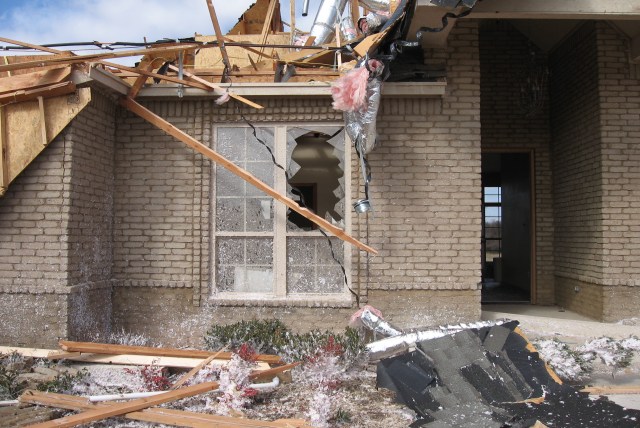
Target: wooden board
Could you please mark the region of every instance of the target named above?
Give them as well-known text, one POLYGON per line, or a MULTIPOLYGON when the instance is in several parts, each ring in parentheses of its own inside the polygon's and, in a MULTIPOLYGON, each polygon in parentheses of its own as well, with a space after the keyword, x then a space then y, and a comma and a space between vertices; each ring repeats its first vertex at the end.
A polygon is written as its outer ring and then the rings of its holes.
POLYGON ((219 385, 216 381, 203 383, 160 394, 150 397, 133 400, 125 403, 120 403, 106 406, 102 406, 73 415, 42 423, 30 425, 31 428, 66 428, 100 420, 115 416, 119 416, 151 407, 161 404, 205 393, 217 389, 219 385))
MULTIPOLYGON (((6 159, 8 179, 9 183, 25 169, 46 146, 42 142, 42 122, 39 102, 35 100, 5 106, 6 122, 6 159)), ((91 100, 91 93, 89 88, 78 89, 73 95, 55 97, 44 100, 44 112, 47 141, 49 144, 91 100)))
POLYGON ((14 92, 19 90, 32 89, 50 85, 55 83, 59 83, 69 77, 71 70, 70 66, 58 68, 19 75, 11 77, 7 77, 0 79, 0 94, 14 92))
POLYGON ((130 98, 121 98, 120 104, 147 121, 213 161, 250 184, 301 215, 340 239, 372 254, 378 254, 375 249, 363 243, 323 218, 317 215, 308 209, 302 207, 296 202, 286 196, 282 195, 272 188, 245 170, 239 167, 209 147, 187 134, 130 98))
MULTIPOLYGON (((73 352, 82 352, 100 354, 128 354, 135 355, 160 356, 198 358, 202 359, 210 356, 216 354, 219 359, 229 359, 234 355, 230 352, 221 352, 201 350, 166 348, 109 344, 86 342, 77 342, 62 340, 59 343, 61 348, 66 351, 73 352)), ((257 356, 257 361, 262 361, 267 363, 276 364, 281 363, 281 357, 274 355, 266 355, 262 354, 257 356)))
MULTIPOLYGON (((302 428, 311 427, 305 420, 278 420, 273 422, 214 415, 194 412, 161 408, 149 408, 141 411, 129 413, 123 416, 129 419, 155 423, 187 427, 256 427, 277 427, 302 428)), ((86 398, 66 394, 48 393, 33 390, 29 390, 21 395, 20 402, 25 403, 59 408, 69 410, 81 411, 114 406, 114 404, 102 403, 90 403, 86 398)))
POLYGON ((4 66, 19 67, 13 70, 0 72, 0 77, 6 77, 32 73, 45 70, 60 68, 60 64, 56 64, 41 66, 35 66, 25 67, 18 65, 22 63, 43 60, 48 60, 64 58, 69 58, 74 56, 72 52, 66 52, 61 54, 51 55, 47 54, 35 55, 26 55, 4 56, 0 64, 4 66))
MULTIPOLYGON (((223 69, 224 67, 221 54, 219 49, 208 49, 199 51, 195 59, 195 73, 197 73, 199 68, 218 68, 223 69)), ((240 68, 252 66, 247 56, 247 50, 241 47, 227 45, 226 49, 231 65, 240 68)), ((289 44, 289 33, 283 33, 281 34, 272 34, 267 37, 267 44, 289 44)), ((260 43, 260 34, 255 35, 235 35, 231 37, 235 42, 260 43)), ((289 48, 266 48, 264 53, 271 57, 274 52, 280 56, 289 52, 289 48)), ((195 41, 202 42, 211 42, 216 41, 216 36, 197 36, 195 41)))

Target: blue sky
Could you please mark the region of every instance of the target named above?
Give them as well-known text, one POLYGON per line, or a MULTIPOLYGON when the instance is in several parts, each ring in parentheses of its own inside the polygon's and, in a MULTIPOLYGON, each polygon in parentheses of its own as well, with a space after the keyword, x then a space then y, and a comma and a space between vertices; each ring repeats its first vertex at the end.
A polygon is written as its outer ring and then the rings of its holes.
MULTIPOLYGON (((208 35, 214 32, 205 0, 0 0, 0 36, 7 38, 38 44, 65 42, 94 41, 107 42, 123 41, 128 42, 142 42, 145 35, 149 41, 168 38, 191 37, 196 33, 208 35)), ((223 33, 227 31, 236 23, 238 18, 255 0, 213 0, 223 33)), ((296 0, 297 17, 296 21, 297 27, 307 30, 321 0, 312 0, 308 18, 301 18, 302 0, 296 0)), ((289 0, 281 0, 282 17, 285 22, 289 22, 289 0)), ((91 53, 91 50, 75 50, 77 54, 91 53)), ((0 55, 11 55, 12 51, 1 51, 0 55)), ((6 45, 0 41, 0 46, 6 45)))

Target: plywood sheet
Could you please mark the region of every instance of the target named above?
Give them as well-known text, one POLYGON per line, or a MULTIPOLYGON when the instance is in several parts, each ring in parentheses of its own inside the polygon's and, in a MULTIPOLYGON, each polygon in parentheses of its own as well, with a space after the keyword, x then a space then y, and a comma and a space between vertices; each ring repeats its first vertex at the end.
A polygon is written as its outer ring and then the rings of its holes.
MULTIPOLYGON (((220 49, 203 49, 198 52, 195 61, 195 70, 197 74, 198 68, 219 68, 223 70, 224 66, 220 49)), ((257 55, 241 47, 231 46, 227 46, 226 49, 232 66, 240 68, 247 67, 252 67, 247 55, 250 54, 257 62, 257 55)), ((267 44, 289 44, 289 33, 268 35, 267 44)), ((260 34, 252 35, 235 35, 231 37, 235 42, 260 43, 260 34)), ((270 56, 275 52, 278 56, 283 56, 291 51, 287 48, 265 48, 264 53, 270 56)), ((216 41, 215 36, 197 36, 195 41, 202 42, 212 42, 216 41)), ((258 50, 260 48, 253 48, 258 50)))
MULTIPOLYGON (((42 118, 38 101, 36 100, 6 106, 6 159, 8 170, 8 178, 10 183, 46 146, 42 144, 42 118)), ((90 88, 83 88, 68 96, 55 97, 44 100, 44 105, 46 136, 46 141, 50 143, 91 100, 90 88)))

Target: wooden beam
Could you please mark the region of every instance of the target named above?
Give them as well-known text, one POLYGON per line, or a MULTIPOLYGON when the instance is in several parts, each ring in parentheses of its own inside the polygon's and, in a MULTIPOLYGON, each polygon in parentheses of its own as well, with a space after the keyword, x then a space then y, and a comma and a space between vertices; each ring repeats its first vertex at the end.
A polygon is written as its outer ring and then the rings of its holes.
MULTIPOLYGON (((261 34, 261 44, 266 44, 269 32, 270 32, 273 18, 274 11, 279 0, 270 0, 270 2, 266 17, 263 26, 261 34)), ((261 55, 264 51, 264 45, 260 49, 261 55)))
MULTIPOLYGON (((273 422, 239 418, 163 408, 149 408, 141 411, 133 412, 123 415, 128 419, 175 426, 203 428, 222 427, 252 427, 259 428, 274 427, 305 428, 310 426, 305 420, 278 420, 273 422)), ((32 390, 28 390, 20 396, 20 402, 25 403, 59 408, 67 410, 81 411, 99 408, 108 408, 116 405, 109 403, 90 403, 86 398, 67 394, 49 393, 32 390)))
POLYGON ((180 387, 199 372, 203 368, 213 361, 220 353, 225 351, 226 347, 225 348, 212 355, 205 359, 200 363, 179 379, 172 385, 170 389, 175 389, 180 387))
POLYGON ((42 46, 19 41, 6 38, 2 37, 0 37, 0 41, 13 44, 16 45, 26 47, 33 49, 42 51, 54 54, 60 54, 64 52, 62 51, 42 46))
POLYGON ((287 371, 301 364, 301 361, 292 363, 277 367, 266 370, 257 371, 253 371, 249 376, 250 379, 255 380, 259 380, 272 379, 276 375, 283 372, 287 371))
POLYGON ((225 66, 227 71, 231 71, 231 66, 228 55, 226 51, 224 39, 221 31, 215 10, 213 5, 212 0, 207 0, 207 4, 210 15, 214 29, 215 33, 225 66))
POLYGON ((100 63, 111 67, 130 72, 139 74, 147 77, 151 77, 171 82, 206 90, 211 92, 212 88, 210 86, 194 81, 190 81, 171 76, 156 73, 142 69, 129 67, 118 64, 105 61, 100 61, 100 63))
POLYGON ((187 145, 262 191, 314 223, 335 236, 344 241, 352 244, 363 250, 373 254, 377 254, 376 250, 352 237, 343 230, 335 226, 326 220, 307 209, 302 207, 296 202, 289 198, 281 194, 245 170, 239 167, 210 148, 177 128, 130 98, 121 98, 120 104, 134 113, 181 141, 187 145))
POLYGON ((71 72, 71 68, 68 66, 53 69, 41 71, 9 77, 1 78, 0 81, 0 94, 22 90, 28 90, 61 82, 70 76, 71 72))
POLYGON ((295 2, 296 1, 292 0, 290 2, 290 34, 291 32, 290 40, 290 44, 294 45, 295 39, 295 27, 296 11, 296 7, 295 2))
POLYGON ((150 397, 138 399, 123 403, 91 409, 78 414, 65 417, 42 423, 30 425, 31 428, 65 428, 100 420, 115 416, 119 416, 134 412, 168 402, 175 401, 180 399, 197 395, 217 389, 219 385, 216 381, 203 383, 160 394, 150 397))
MULTIPOLYGON (((213 89, 224 91, 227 91, 219 86, 183 70, 183 74, 190 79, 200 83, 213 89)), ((235 99, 257 109, 261 109, 264 107, 258 104, 243 97, 232 92, 233 91, 228 91, 230 97, 235 99)), ((172 70, 176 71, 178 68, 172 65, 168 67, 172 70)))
POLYGON ((40 128, 43 147, 48 144, 46 128, 46 120, 44 103, 44 99, 41 95, 37 97, 40 116, 40 128))
MULTIPOLYGON (((636 20, 640 18, 640 6, 636 1, 618 0, 595 1, 591 0, 565 0, 561 1, 553 0, 485 0, 478 1, 468 18, 479 19, 583 19, 606 20, 636 20)), ((418 0, 416 6, 416 13, 423 7, 434 7, 430 0, 418 0)))
POLYGON ((51 98, 57 96, 69 94, 75 92, 76 86, 72 81, 68 81, 30 90, 21 90, 11 93, 7 93, 0 95, 0 103, 3 104, 17 103, 27 101, 34 100, 38 98, 51 98))
POLYGON ((41 59, 11 64, 0 65, 0 72, 42 67, 49 65, 62 65, 86 62, 93 62, 115 58, 144 55, 158 54, 174 52, 182 50, 189 50, 210 48, 215 46, 210 45, 188 44, 181 44, 176 46, 170 46, 158 48, 140 49, 124 51, 103 53, 97 54, 81 55, 66 57, 45 56, 41 59))
MULTIPOLYGON (((233 354, 229 352, 217 352, 201 350, 178 349, 172 348, 163 348, 123 345, 109 344, 86 342, 77 342, 62 340, 58 342, 63 351, 76 352, 82 352, 100 354, 120 354, 175 357, 194 358, 206 358, 212 355, 216 355, 221 359, 231 359, 233 354)), ((278 364, 282 362, 280 356, 260 354, 257 360, 273 364, 278 364)))

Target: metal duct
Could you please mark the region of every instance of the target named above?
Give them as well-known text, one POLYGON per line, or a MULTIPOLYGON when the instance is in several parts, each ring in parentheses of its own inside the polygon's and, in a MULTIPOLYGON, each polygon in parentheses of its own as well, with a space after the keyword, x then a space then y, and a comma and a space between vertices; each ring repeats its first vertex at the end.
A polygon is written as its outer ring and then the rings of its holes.
POLYGON ((338 15, 341 15, 348 0, 322 0, 309 35, 315 37, 313 44, 315 46, 321 45, 330 42, 333 38, 335 34, 335 26, 338 20, 338 15))
MULTIPOLYGON (((309 5, 309 0, 304 0, 302 10, 302 16, 305 17, 308 15, 309 5)), ((296 0, 292 0, 290 1, 294 1, 296 0)))
POLYGON ((342 36, 344 37, 343 42, 349 42, 357 38, 357 32, 352 14, 352 10, 351 5, 352 1, 358 1, 356 0, 349 0, 343 12, 342 18, 340 24, 340 28, 342 36))
POLYGON ((359 0, 359 4, 363 7, 377 13, 383 12, 390 12, 391 7, 391 3, 398 3, 393 0, 359 0))

